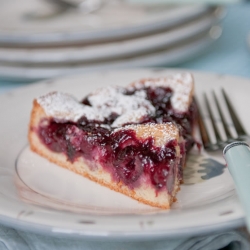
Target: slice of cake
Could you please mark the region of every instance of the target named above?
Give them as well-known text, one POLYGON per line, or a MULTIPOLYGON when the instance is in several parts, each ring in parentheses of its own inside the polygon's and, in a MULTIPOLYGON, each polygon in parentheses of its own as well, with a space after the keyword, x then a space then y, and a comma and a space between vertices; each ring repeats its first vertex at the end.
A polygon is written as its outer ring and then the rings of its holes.
POLYGON ((195 120, 195 106, 193 100, 194 85, 192 74, 184 73, 157 79, 146 79, 130 84, 126 88, 109 86, 95 91, 79 102, 70 95, 58 92, 53 92, 35 99, 31 116, 29 134, 29 138, 31 149, 52 162, 86 177, 98 183, 129 196, 146 204, 166 209, 171 207, 182 180, 182 169, 185 164, 186 154, 194 142, 192 134, 195 120))

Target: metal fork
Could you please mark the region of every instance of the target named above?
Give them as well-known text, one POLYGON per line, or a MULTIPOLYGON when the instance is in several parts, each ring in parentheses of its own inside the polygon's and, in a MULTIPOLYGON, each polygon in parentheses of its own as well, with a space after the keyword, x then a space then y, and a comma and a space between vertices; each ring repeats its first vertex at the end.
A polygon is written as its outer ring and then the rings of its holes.
POLYGON ((213 111, 212 110, 212 106, 209 102, 209 100, 206 93, 204 93, 204 98, 206 109, 207 109, 209 118, 211 122, 211 127, 215 138, 215 141, 212 141, 209 132, 208 128, 203 118, 201 109, 196 97, 195 101, 197 105, 198 111, 198 123, 201 137, 203 145, 205 150, 210 151, 218 151, 222 149, 229 143, 233 141, 240 141, 245 140, 248 136, 235 111, 224 89, 222 89, 222 95, 228 111, 229 116, 230 115, 236 135, 233 135, 232 130, 228 127, 230 127, 226 120, 221 107, 214 91, 212 93, 213 98, 219 119, 221 121, 222 127, 224 131, 224 139, 221 133, 213 111))

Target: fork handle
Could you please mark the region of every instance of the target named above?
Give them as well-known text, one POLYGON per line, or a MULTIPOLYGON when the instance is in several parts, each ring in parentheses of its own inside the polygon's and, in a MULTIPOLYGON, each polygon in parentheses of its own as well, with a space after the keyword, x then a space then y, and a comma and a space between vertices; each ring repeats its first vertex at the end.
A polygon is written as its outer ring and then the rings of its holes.
POLYGON ((246 221, 246 225, 249 232, 250 232, 250 148, 248 144, 244 142, 237 141, 229 144, 224 148, 223 152, 227 165, 235 183, 237 193, 242 206, 245 213, 246 221))

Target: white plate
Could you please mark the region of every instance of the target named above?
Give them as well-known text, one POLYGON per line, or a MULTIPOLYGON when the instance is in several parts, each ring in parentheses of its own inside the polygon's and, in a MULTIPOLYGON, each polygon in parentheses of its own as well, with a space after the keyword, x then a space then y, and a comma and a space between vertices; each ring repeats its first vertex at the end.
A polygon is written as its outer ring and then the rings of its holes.
POLYGON ((214 13, 194 20, 188 23, 167 31, 138 38, 130 39, 119 41, 100 44, 84 46, 63 47, 55 48, 0 48, 0 62, 7 63, 24 64, 28 66, 30 64, 44 66, 59 64, 68 64, 72 62, 87 62, 87 63, 114 58, 119 59, 120 57, 131 56, 137 56, 143 53, 148 53, 157 49, 163 48, 166 49, 167 47, 198 35, 203 32, 209 30, 214 25, 218 23, 218 19, 214 13))
MULTIPOLYGON (((132 240, 200 234, 233 228, 244 224, 244 215, 234 190, 234 184, 223 159, 222 154, 212 155, 202 152, 193 151, 185 171, 185 182, 177 196, 178 200, 170 211, 161 210, 147 206, 99 185, 91 182, 69 171, 50 163, 31 152, 27 146, 27 132, 31 108, 34 97, 56 90, 73 94, 76 98, 81 99, 96 88, 112 84, 125 85, 140 78, 165 76, 176 71, 165 69, 154 69, 150 70, 131 70, 89 74, 61 78, 27 86, 4 95, 0 96, 1 105, 0 156, 1 161, 0 170, 0 221, 7 225, 26 230, 64 235, 64 237, 77 236, 89 239, 95 238, 112 239, 128 239, 132 240)), ((249 102, 250 80, 221 75, 193 72, 196 80, 196 94, 201 102, 203 91, 218 90, 222 87, 226 89, 229 96, 234 98, 234 105, 248 133, 250 133, 250 120, 246 112, 249 102)))
POLYGON ((63 11, 51 1, 39 0, 23 0, 21 5, 18 0, 2 0, 0 12, 0 43, 8 45, 37 46, 53 45, 86 42, 90 42, 104 40, 109 40, 131 36, 138 36, 147 33, 168 28, 204 14, 208 12, 210 8, 204 5, 196 5, 182 6, 172 5, 170 8, 168 5, 158 6, 131 5, 123 1, 117 1, 103 0, 104 3, 101 8, 94 12, 86 15, 80 11, 75 9, 70 9, 63 11))
POLYGON ((167 47, 167 49, 163 49, 157 52, 147 53, 141 55, 115 59, 111 60, 81 64, 74 64, 66 65, 63 67, 49 66, 51 67, 21 66, 7 65, 0 63, 0 78, 2 79, 14 81, 33 81, 65 75, 99 71, 109 69, 117 69, 137 67, 171 66, 173 66, 192 58, 204 52, 213 42, 219 38, 222 29, 218 26, 214 26, 206 33, 199 36, 192 40, 184 41, 176 46, 167 47))

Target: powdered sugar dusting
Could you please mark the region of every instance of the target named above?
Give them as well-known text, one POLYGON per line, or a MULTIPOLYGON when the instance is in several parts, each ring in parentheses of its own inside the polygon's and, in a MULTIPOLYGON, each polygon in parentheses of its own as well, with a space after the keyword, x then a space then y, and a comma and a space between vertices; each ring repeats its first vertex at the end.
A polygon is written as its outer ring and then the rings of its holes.
POLYGON ((87 96, 91 106, 80 103, 73 97, 67 94, 57 92, 53 92, 41 97, 37 98, 37 102, 42 106, 47 116, 52 117, 57 120, 77 122, 81 117, 85 117, 89 120, 93 120, 101 122, 115 114, 117 117, 111 125, 111 127, 118 127, 128 123, 139 123, 147 116, 155 115, 155 108, 147 98, 147 93, 143 88, 148 87, 152 88, 157 87, 170 87, 173 91, 173 95, 170 100, 173 108, 177 111, 184 112, 188 110, 191 101, 193 89, 193 78, 191 74, 187 73, 182 73, 156 79, 149 79, 138 81, 131 85, 127 89, 120 87, 111 86, 99 89, 87 96), (134 93, 132 95, 126 92, 132 87, 134 93))
POLYGON ((105 117, 109 117, 113 112, 119 116, 114 122, 111 126, 114 127, 120 126, 126 123, 131 122, 138 122, 146 115, 150 115, 154 113, 155 109, 153 105, 146 99, 146 94, 144 90, 136 91, 134 95, 125 95, 124 93, 125 89, 117 87, 109 86, 110 87, 100 89, 88 96, 88 100, 92 106, 97 108, 105 117))
POLYGON ((141 122, 143 118, 147 116, 149 112, 144 108, 140 108, 142 109, 132 110, 129 112, 127 112, 120 116, 113 122, 112 127, 119 127, 129 122, 130 123, 137 123, 141 122))
POLYGON ((82 116, 86 116, 87 119, 92 120, 98 120, 103 121, 104 117, 99 112, 95 112, 94 108, 89 106, 80 104, 78 101, 71 96, 70 95, 58 92, 53 92, 43 96, 37 98, 37 102, 42 106, 47 116, 50 116, 58 120, 69 121, 77 122, 82 116))
POLYGON ((100 89, 88 96, 91 106, 85 105, 80 103, 71 96, 63 93, 57 92, 50 93, 37 99, 37 102, 42 106, 45 111, 46 115, 53 117, 58 120, 77 122, 81 117, 85 116, 89 120, 103 121, 111 115, 115 113, 118 117, 110 127, 117 127, 127 123, 139 122, 147 115, 152 115, 155 111, 155 107, 146 99, 146 94, 144 90, 136 91, 134 95, 124 95, 124 89, 116 87, 109 87, 100 89))
POLYGON ((124 93, 125 89, 122 88, 109 86, 105 88, 99 89, 95 92, 88 96, 88 100, 92 106, 97 108, 103 113, 104 117, 109 117, 112 113, 116 113, 118 115, 125 115, 129 117, 128 113, 132 111, 139 109, 144 109, 148 114, 152 114, 156 111, 154 107, 146 98, 146 93, 142 90, 138 91, 133 95, 125 95, 124 93))
POLYGON ((192 74, 188 73, 180 73, 156 79, 147 79, 135 82, 132 86, 138 89, 145 87, 168 87, 172 89, 173 91, 173 95, 171 98, 171 104, 173 108, 177 111, 181 112, 185 112, 188 110, 191 100, 193 92, 194 86, 194 82, 192 74))
POLYGON ((144 124, 134 124, 125 126, 121 128, 115 129, 113 133, 116 133, 117 131, 126 130, 134 130, 136 134, 137 137, 141 139, 153 138, 154 140, 154 145, 158 147, 163 147, 167 144, 166 143, 172 140, 176 140, 179 141, 179 132, 178 128, 175 124, 171 123, 156 124, 154 123, 148 123, 144 124))

